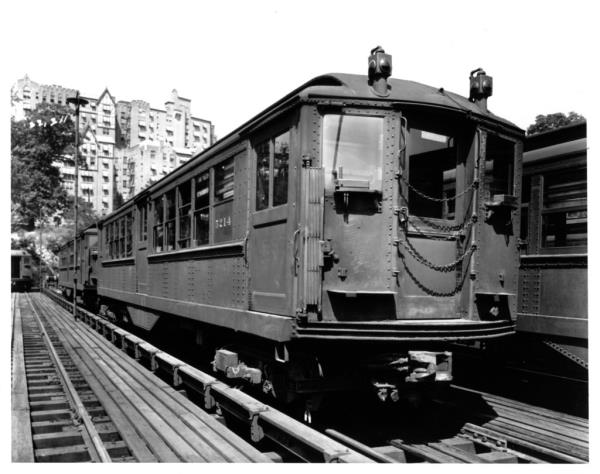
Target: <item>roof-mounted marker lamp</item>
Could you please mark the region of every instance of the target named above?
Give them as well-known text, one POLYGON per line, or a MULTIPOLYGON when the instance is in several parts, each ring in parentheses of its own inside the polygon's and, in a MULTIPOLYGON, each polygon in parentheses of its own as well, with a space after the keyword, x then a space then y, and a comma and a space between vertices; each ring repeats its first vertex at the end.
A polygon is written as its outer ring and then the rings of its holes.
POLYGON ((470 72, 470 91, 469 100, 475 103, 487 111, 487 98, 492 95, 493 87, 493 80, 491 76, 486 75, 485 71, 481 68, 478 68, 470 72))
POLYGON ((385 96, 389 95, 389 86, 387 80, 387 78, 391 76, 392 70, 392 55, 386 54, 381 46, 378 46, 371 50, 371 55, 369 56, 368 69, 369 84, 377 95, 381 96, 385 96))

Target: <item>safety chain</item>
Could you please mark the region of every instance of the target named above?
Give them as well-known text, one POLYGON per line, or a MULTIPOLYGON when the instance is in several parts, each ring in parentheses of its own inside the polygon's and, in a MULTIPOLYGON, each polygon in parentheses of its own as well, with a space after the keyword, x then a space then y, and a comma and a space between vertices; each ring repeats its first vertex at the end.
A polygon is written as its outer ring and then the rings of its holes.
MULTIPOLYGON (((424 217, 411 215, 410 217, 413 218, 414 217, 428 226, 442 232, 458 232, 464 229, 468 222, 470 227, 477 219, 477 214, 470 215, 472 216, 465 215, 464 221, 459 224, 453 225, 441 225, 434 222, 424 217)), ((424 234, 420 230, 415 224, 414 220, 410 218, 410 223, 417 232, 424 234)))
POLYGON ((428 195, 419 190, 409 183, 404 176, 400 173, 400 178, 408 187, 411 190, 421 197, 435 202, 446 202, 455 200, 460 197, 466 194, 472 190, 477 189, 479 185, 479 182, 476 178, 469 186, 459 193, 451 197, 445 198, 436 198, 428 195))
POLYGON ((410 255, 422 264, 436 271, 444 273, 452 271, 456 269, 462 262, 476 250, 476 245, 474 244, 459 258, 455 261, 444 265, 437 265, 429 261, 418 252, 412 245, 408 239, 404 240, 397 241, 407 250, 410 255))
MULTIPOLYGON (((413 281, 422 291, 431 296, 438 297, 450 297, 458 294, 461 290, 466 280, 468 272, 464 272, 462 279, 458 282, 456 286, 449 292, 439 292, 435 290, 428 288, 421 283, 410 270, 407 265, 403 256, 402 257, 403 265, 407 273, 413 281)), ((469 255, 473 254, 471 252, 469 255)))

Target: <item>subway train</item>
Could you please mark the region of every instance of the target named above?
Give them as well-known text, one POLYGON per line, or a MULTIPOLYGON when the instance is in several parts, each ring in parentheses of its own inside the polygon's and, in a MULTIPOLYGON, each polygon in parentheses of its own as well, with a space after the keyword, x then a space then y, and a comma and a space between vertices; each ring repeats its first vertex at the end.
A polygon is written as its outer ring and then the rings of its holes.
POLYGON ((30 291, 33 283, 33 273, 31 263, 31 257, 29 253, 23 250, 11 250, 11 291, 30 291))
POLYGON ((368 58, 368 75, 328 73, 305 83, 202 152, 78 235, 78 261, 74 263, 72 242, 60 249, 60 286, 71 298, 78 295, 107 318, 155 333, 174 328, 211 358, 214 369, 227 377, 241 379, 282 401, 307 400, 315 406, 323 393, 369 386, 382 401, 396 401, 411 392, 446 385, 453 379, 450 343, 489 340, 514 334, 518 308, 520 200, 524 132, 488 110, 487 102, 492 93, 492 78, 479 68, 469 74, 469 98, 442 89, 391 77, 392 57, 378 46, 368 58))
POLYGON ((587 379, 588 349, 587 182, 587 123, 581 122, 527 137, 525 142, 521 231, 521 266, 516 348, 521 362, 529 368, 563 376, 587 379))

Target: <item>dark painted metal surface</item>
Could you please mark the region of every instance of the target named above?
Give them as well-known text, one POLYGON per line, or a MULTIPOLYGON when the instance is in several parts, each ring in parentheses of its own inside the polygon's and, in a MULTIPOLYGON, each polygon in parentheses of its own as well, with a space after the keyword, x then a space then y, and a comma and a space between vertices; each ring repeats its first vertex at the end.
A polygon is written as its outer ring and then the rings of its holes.
POLYGON ((571 173, 580 173, 574 176, 585 176, 587 151, 586 136, 586 122, 527 137, 525 145, 527 151, 524 156, 524 176, 530 183, 530 196, 525 196, 527 204, 520 210, 527 219, 526 234, 526 245, 523 249, 521 257, 519 310, 521 314, 516 328, 523 332, 550 338, 574 338, 581 347, 587 348, 588 288, 587 244, 587 226, 579 231, 578 239, 568 239, 569 234, 574 233, 567 224, 553 235, 555 241, 547 241, 545 234, 549 231, 544 220, 547 215, 565 215, 566 221, 587 220, 587 181, 573 181, 571 173))
MULTIPOLYGON (((322 369, 309 340, 329 339, 349 343, 368 340, 407 343, 395 348, 399 356, 411 349, 410 341, 438 343, 443 341, 494 338, 514 331, 518 261, 515 230, 520 226, 511 204, 519 201, 522 131, 466 98, 408 81, 388 79, 389 94, 384 98, 374 93, 365 76, 341 75, 321 76, 299 88, 217 144, 145 191, 143 197, 131 200, 101 223, 98 294, 117 316, 149 329, 159 320, 174 316, 200 324, 198 329, 219 328, 277 343, 299 339, 288 356, 303 369, 311 364, 322 369), (123 226, 118 223, 119 241, 115 242, 115 224, 128 215, 132 216, 131 235, 123 236, 123 226), (435 170, 437 180, 427 183, 428 170, 435 170), (494 140, 508 146, 485 149, 494 140), (424 158, 420 170, 413 160, 424 158)), ((343 356, 333 347, 327 355, 332 360, 343 356)))

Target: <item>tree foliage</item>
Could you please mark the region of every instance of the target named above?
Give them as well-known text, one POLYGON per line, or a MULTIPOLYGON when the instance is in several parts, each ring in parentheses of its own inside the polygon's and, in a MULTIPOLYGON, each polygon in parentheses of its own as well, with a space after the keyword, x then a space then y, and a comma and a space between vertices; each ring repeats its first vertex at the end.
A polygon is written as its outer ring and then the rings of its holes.
POLYGON ((531 135, 563 127, 568 125, 585 121, 586 119, 582 116, 574 112, 569 112, 568 116, 563 113, 556 113, 545 115, 540 115, 536 116, 535 123, 531 125, 527 128, 527 135, 531 135))
POLYGON ((70 117, 68 108, 61 105, 44 103, 28 114, 24 120, 11 122, 11 222, 13 229, 32 230, 41 213, 44 218, 64 211, 69 204, 69 199, 63 187, 59 170, 52 164, 74 154, 74 124, 70 117))
MULTIPOLYGON (((98 221, 100 217, 96 211, 93 208, 92 204, 86 201, 80 196, 78 199, 78 231, 82 230, 98 221)), ((72 198, 70 198, 70 205, 65 209, 61 215, 62 228, 69 229, 71 237, 74 233, 74 209, 72 203, 72 198)))

